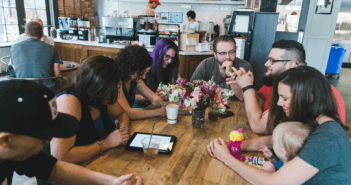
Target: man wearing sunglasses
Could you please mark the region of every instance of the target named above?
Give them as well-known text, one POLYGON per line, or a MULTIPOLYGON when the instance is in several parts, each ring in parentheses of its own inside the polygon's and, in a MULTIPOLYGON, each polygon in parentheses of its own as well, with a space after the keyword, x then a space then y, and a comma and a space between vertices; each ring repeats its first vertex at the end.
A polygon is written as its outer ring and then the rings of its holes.
POLYGON ((235 40, 231 37, 226 35, 222 35, 215 39, 213 43, 213 48, 214 56, 206 59, 202 61, 196 69, 190 80, 204 80, 208 81, 213 77, 214 82, 223 88, 231 89, 234 91, 234 95, 241 101, 244 101, 243 96, 241 88, 237 84, 233 83, 228 85, 226 84, 226 80, 227 76, 231 74, 233 67, 237 69, 242 68, 247 72, 252 70, 251 65, 247 62, 243 60, 236 57, 236 45, 235 40))
MULTIPOLYGON (((270 105, 271 93, 274 87, 272 87, 274 78, 289 69, 307 65, 305 61, 306 55, 303 45, 293 40, 281 40, 273 43, 271 51, 265 64, 267 71, 263 77, 263 87, 257 91, 258 98, 256 95, 253 85, 254 78, 251 72, 247 72, 243 69, 238 70, 234 69, 234 73, 231 74, 232 77, 227 79, 227 84, 238 84, 242 88, 246 112, 250 126, 253 132, 258 133, 265 133, 268 119, 270 105)), ((338 104, 338 110, 341 120, 345 123, 345 109, 344 102, 339 92, 332 86, 333 92, 338 104)))

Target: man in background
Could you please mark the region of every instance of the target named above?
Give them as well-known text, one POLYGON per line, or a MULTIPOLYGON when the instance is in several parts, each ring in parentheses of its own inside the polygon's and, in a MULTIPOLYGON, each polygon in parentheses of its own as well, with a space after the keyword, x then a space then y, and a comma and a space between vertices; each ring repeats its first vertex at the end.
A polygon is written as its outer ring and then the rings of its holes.
MULTIPOLYGON (((57 51, 56 51, 55 47, 44 42, 40 41, 43 36, 43 28, 39 23, 35 21, 30 21, 26 26, 25 30, 25 34, 28 39, 13 45, 11 48, 11 56, 12 64, 14 68, 15 72, 17 78, 43 78, 56 76, 60 76, 60 63, 57 51)), ((56 90, 56 82, 53 80, 45 80, 40 82, 49 88, 54 91, 56 90)))
MULTIPOLYGON (((41 41, 42 41, 53 46, 54 46, 54 40, 50 37, 47 36, 43 34, 43 35, 40 40, 41 41)), ((28 38, 25 33, 22 33, 15 41, 14 43, 17 44, 15 43, 21 42, 28 39, 28 38)), ((39 18, 34 18, 29 21, 34 21, 39 23, 43 28, 44 29, 43 23, 41 19, 39 18)))
POLYGON ((195 20, 196 16, 196 13, 192 10, 191 10, 187 12, 187 18, 189 22, 188 27, 188 33, 195 33, 193 32, 198 31, 200 30, 200 26, 198 22, 195 20))
POLYGON ((231 37, 226 35, 222 35, 214 40, 213 44, 213 48, 214 56, 206 59, 201 62, 196 69, 192 77, 191 76, 191 81, 196 80, 202 80, 209 81, 213 78, 214 82, 222 88, 231 89, 234 91, 234 96, 238 98, 240 101, 244 101, 241 88, 237 84, 233 84, 227 85, 226 80, 227 76, 232 72, 232 67, 235 67, 237 69, 242 68, 248 71, 252 71, 251 65, 246 61, 236 57, 236 45, 235 40, 231 37))
POLYGON ((160 0, 149 0, 148 4, 145 7, 142 12, 142 15, 149 15, 154 16, 155 14, 154 9, 156 9, 158 5, 161 5, 159 1, 160 0))

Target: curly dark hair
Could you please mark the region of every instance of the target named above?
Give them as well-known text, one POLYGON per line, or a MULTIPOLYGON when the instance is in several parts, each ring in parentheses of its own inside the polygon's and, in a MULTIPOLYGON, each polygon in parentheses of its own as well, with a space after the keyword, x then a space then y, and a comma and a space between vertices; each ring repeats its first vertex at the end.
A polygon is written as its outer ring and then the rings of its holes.
POLYGON ((139 79, 144 73, 146 68, 151 67, 153 60, 150 55, 148 51, 144 47, 136 45, 135 45, 128 46, 120 51, 115 59, 115 60, 120 67, 121 65, 121 67, 123 71, 123 79, 129 79, 131 75, 137 73, 139 79))

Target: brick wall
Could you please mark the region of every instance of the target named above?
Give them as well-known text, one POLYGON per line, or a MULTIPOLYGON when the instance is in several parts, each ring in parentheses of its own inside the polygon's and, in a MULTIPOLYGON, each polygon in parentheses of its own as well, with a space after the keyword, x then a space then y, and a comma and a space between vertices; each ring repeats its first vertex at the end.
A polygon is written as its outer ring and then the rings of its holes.
POLYGON ((58 0, 59 17, 70 17, 74 16, 77 18, 79 18, 83 16, 86 18, 88 18, 90 21, 91 28, 93 28, 95 25, 95 0, 58 0))

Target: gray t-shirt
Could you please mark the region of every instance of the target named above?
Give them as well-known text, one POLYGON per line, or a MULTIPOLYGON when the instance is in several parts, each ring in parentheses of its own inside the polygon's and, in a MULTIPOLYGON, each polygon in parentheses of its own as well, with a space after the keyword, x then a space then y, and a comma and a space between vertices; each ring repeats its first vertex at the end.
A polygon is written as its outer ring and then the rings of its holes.
MULTIPOLYGON (((59 59, 58 54, 54 46, 52 46, 37 39, 31 38, 13 45, 11 49, 11 57, 12 63, 15 69, 17 79, 18 78, 37 78, 54 77, 54 63, 59 63, 59 59)), ((54 91, 56 86, 55 81, 51 80, 45 80, 41 83, 54 91)))
MULTIPOLYGON (((202 61, 196 69, 192 77, 191 76, 191 81, 194 80, 204 80, 206 81, 211 80, 212 76, 214 77, 214 82, 223 88, 231 89, 231 87, 230 86, 225 84, 227 78, 223 78, 220 73, 218 64, 218 60, 213 57, 211 57, 202 61)), ((237 58, 235 58, 233 66, 237 69, 241 68, 240 67, 244 68, 247 72, 252 70, 250 63, 246 62, 247 61, 237 58)))
POLYGON ((324 184, 332 185, 351 184, 351 143, 346 133, 342 127, 336 122, 330 121, 331 122, 326 122, 317 127, 313 133, 308 136, 302 149, 298 156, 300 158, 309 164, 313 166, 319 170, 319 172, 309 180, 306 183, 306 185, 313 184, 319 185, 324 184))

